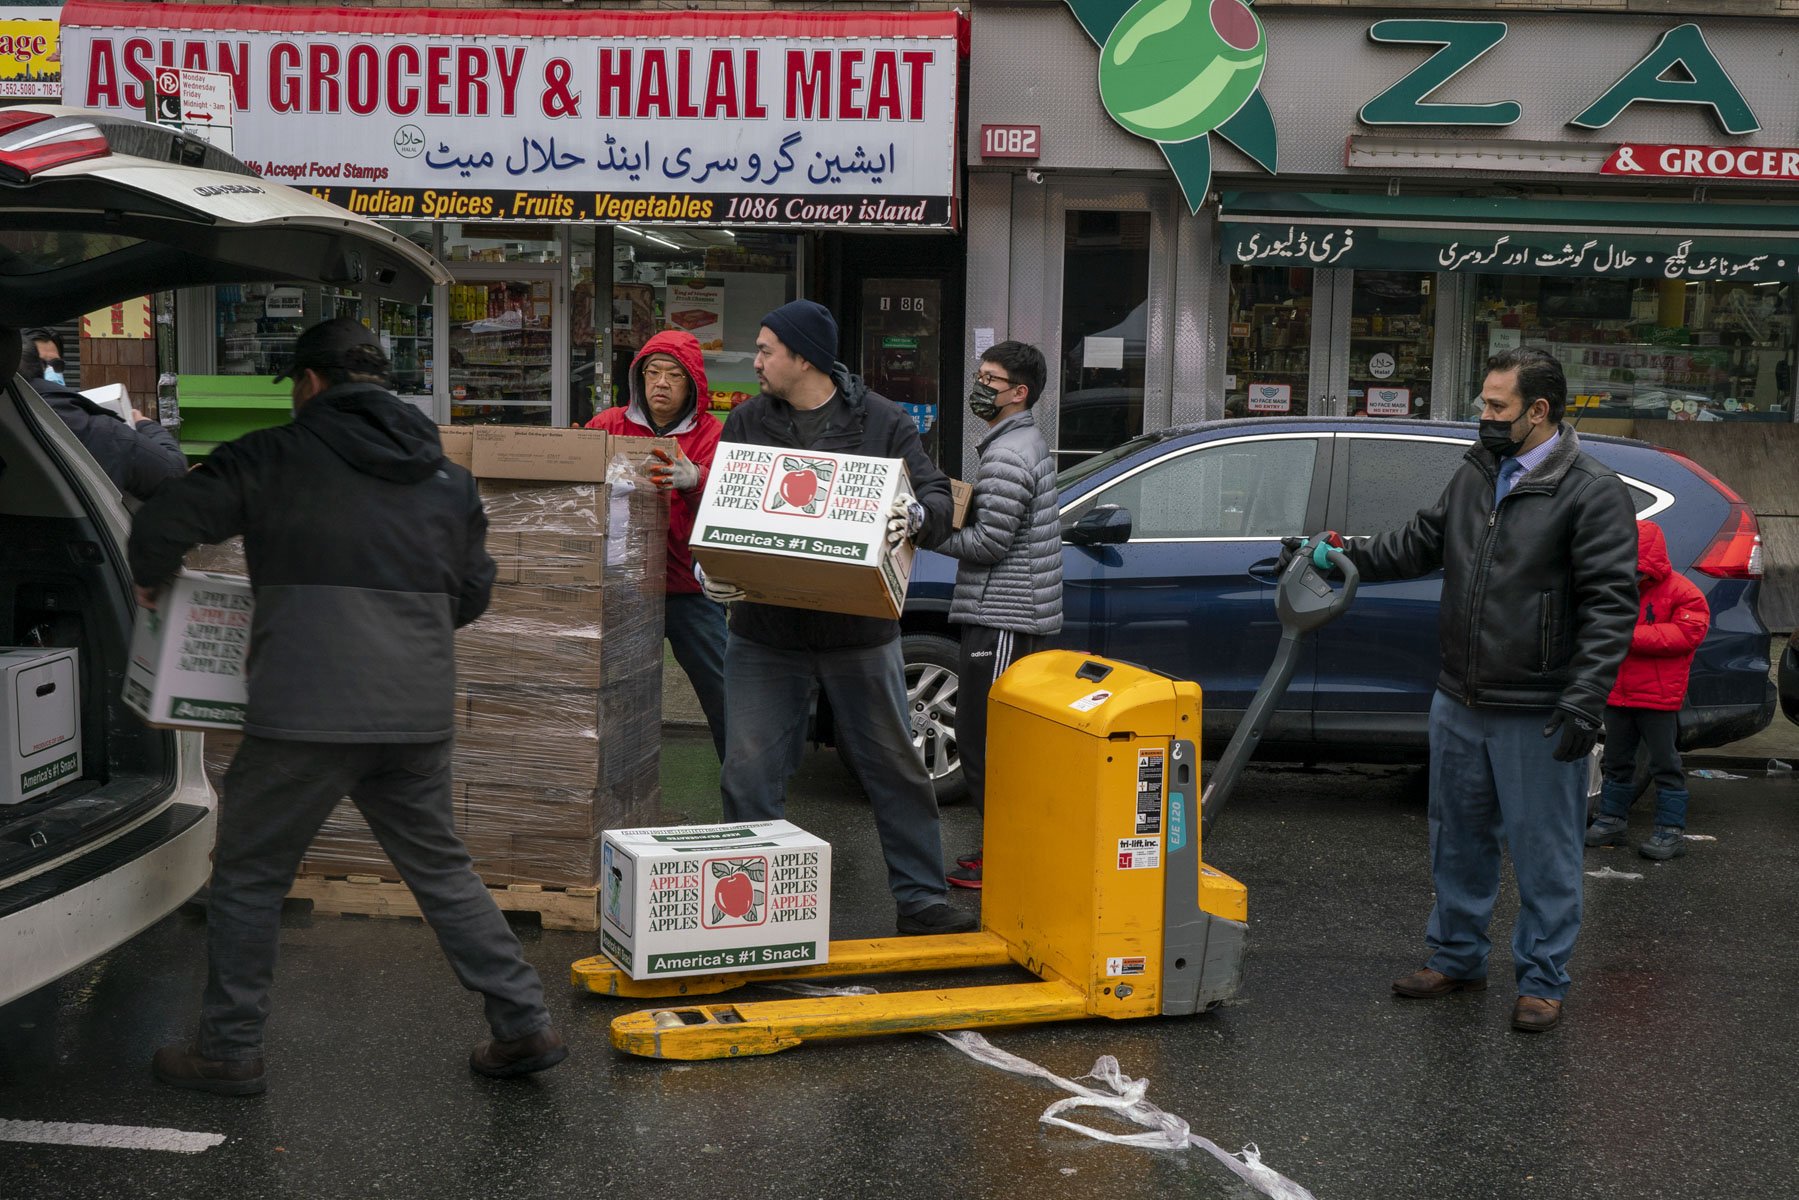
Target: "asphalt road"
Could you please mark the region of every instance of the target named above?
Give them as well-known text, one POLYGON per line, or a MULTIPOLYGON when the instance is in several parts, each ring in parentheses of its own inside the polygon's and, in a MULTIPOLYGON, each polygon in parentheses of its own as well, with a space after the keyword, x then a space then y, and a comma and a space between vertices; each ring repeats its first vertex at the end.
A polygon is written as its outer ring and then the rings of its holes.
MULTIPOLYGON (((1799 783, 1792 775, 1694 781, 1690 855, 1655 865, 1627 850, 1589 851, 1589 864, 1641 877, 1587 879, 1587 913, 1564 1027, 1539 1037, 1509 1032, 1511 893, 1501 897, 1491 991, 1426 1002, 1393 999, 1388 981, 1419 964, 1430 893, 1424 858, 1424 795, 1408 772, 1252 770, 1207 847, 1207 859, 1249 885, 1253 936, 1243 993, 1202 1018, 1045 1026, 992 1032, 994 1044, 1072 1078, 1107 1053, 1148 1084, 1148 1099, 1226 1149, 1257 1143, 1266 1161, 1323 1200, 1402 1197, 1791 1198, 1799 1171, 1791 999, 1799 985, 1789 914, 1799 910, 1799 783)), ((1209 1155, 1110 1145, 1038 1123, 1057 1090, 977 1064, 935 1038, 911 1036, 805 1047, 763 1059, 679 1066, 620 1057, 605 1040, 608 1021, 637 1005, 578 994, 565 985, 567 964, 594 951, 592 936, 519 928, 574 1052, 564 1066, 529 1082, 497 1083, 470 1076, 464 1059, 482 1032, 477 1001, 460 990, 421 923, 319 917, 289 906, 269 1037, 270 1094, 248 1102, 172 1091, 150 1080, 152 1049, 189 1032, 203 970, 203 921, 181 914, 57 985, 0 1010, 0 1137, 25 1136, 14 1122, 78 1122, 223 1134, 223 1143, 195 1154, 0 1142, 0 1194, 9 1197, 784 1197, 1252 1197, 1209 1155)), ((803 773, 789 815, 835 844, 834 925, 840 938, 889 933, 893 918, 867 810, 832 757, 817 755, 803 773)), ((714 815, 709 744, 682 738, 668 756, 669 806, 698 821, 714 815)), ((948 851, 973 840, 972 813, 946 813, 948 851)))

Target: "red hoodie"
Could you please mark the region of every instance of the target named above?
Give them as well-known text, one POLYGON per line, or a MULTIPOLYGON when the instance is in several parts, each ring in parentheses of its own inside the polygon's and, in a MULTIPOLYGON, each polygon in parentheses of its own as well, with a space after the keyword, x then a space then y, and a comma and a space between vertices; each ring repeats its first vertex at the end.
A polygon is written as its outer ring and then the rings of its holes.
POLYGON ((629 405, 609 408, 595 416, 586 426, 617 436, 659 437, 650 424, 642 382, 643 364, 650 355, 663 354, 676 358, 691 382, 689 405, 665 435, 677 440, 684 454, 699 467, 699 481, 692 490, 671 493, 668 532, 667 592, 674 593, 698 593, 701 589, 694 575, 689 543, 695 523, 697 509, 722 431, 722 424, 707 411, 710 395, 700 346, 690 333, 670 330, 655 334, 633 359, 628 372, 629 405))
POLYGON ((1698 588, 1671 566, 1663 533, 1654 522, 1638 521, 1640 608, 1630 647, 1607 703, 1613 706, 1671 711, 1680 709, 1686 693, 1691 662, 1708 629, 1710 620, 1709 608, 1698 588))

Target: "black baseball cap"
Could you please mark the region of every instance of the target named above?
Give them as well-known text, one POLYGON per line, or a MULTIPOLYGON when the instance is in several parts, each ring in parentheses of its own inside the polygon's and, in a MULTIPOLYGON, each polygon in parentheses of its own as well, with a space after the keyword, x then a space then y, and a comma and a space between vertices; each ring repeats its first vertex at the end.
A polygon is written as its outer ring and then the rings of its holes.
POLYGON ((339 368, 370 374, 384 374, 388 367, 387 357, 376 334, 354 318, 340 317, 314 325, 302 332, 296 340, 292 354, 285 367, 274 378, 274 383, 293 378, 302 370, 339 368))

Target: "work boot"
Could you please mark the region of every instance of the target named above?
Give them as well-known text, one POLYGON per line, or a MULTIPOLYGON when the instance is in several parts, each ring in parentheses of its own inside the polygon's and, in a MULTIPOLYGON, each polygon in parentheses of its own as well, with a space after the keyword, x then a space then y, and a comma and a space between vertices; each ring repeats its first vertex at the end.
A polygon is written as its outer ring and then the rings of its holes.
POLYGON ((1658 825, 1654 827, 1651 838, 1639 845, 1638 851, 1641 856, 1655 860, 1665 860, 1684 855, 1687 849, 1683 828, 1674 826, 1658 825))
POLYGON ((982 859, 978 856, 963 862, 958 868, 947 873, 947 881, 953 886, 977 890, 982 888, 982 859))
POLYGON ((975 931, 978 927, 978 919, 972 914, 961 912, 941 902, 914 913, 899 915, 897 925, 898 933, 902 935, 929 935, 962 933, 975 931))
POLYGON ((492 1078, 511 1078, 545 1070, 563 1061, 569 1052, 563 1038, 552 1027, 545 1027, 522 1038, 511 1040, 493 1039, 478 1045, 470 1056, 470 1067, 475 1072, 492 1078))
POLYGON ((264 1061, 261 1057, 239 1060, 215 1060, 202 1057, 193 1043, 166 1045, 155 1052, 152 1063, 154 1079, 169 1086, 223 1095, 246 1096, 263 1094, 267 1086, 264 1061))
POLYGON ((1515 1003, 1511 1018, 1511 1028, 1523 1032, 1543 1032, 1552 1029, 1560 1022, 1562 1014, 1562 1001, 1548 998, 1520 995, 1515 1003))
POLYGON ((1587 847, 1614 846, 1623 846, 1627 840, 1628 822, 1626 818, 1602 814, 1595 818, 1585 833, 1584 842, 1587 847))
POLYGON ((1394 993, 1408 998, 1434 998, 1462 991, 1478 991, 1487 989, 1486 978, 1458 979, 1427 967, 1394 981, 1391 986, 1394 993))

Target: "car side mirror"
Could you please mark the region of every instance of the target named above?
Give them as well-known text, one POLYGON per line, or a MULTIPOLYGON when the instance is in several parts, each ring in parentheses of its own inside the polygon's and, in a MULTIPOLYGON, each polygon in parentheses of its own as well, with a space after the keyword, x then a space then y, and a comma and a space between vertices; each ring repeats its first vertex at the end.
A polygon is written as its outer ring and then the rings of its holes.
POLYGON ((1115 504, 1097 506, 1080 517, 1063 534, 1064 543, 1079 546, 1114 545, 1128 543, 1132 533, 1132 517, 1129 510, 1115 504))

